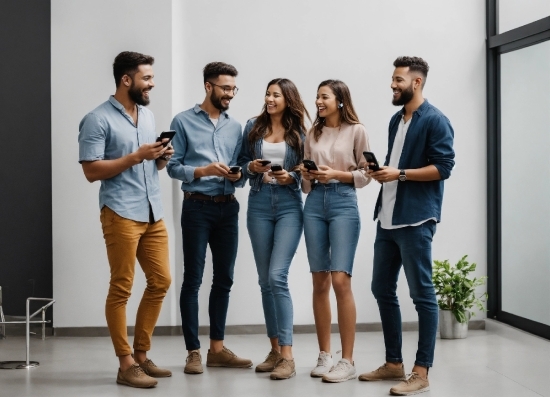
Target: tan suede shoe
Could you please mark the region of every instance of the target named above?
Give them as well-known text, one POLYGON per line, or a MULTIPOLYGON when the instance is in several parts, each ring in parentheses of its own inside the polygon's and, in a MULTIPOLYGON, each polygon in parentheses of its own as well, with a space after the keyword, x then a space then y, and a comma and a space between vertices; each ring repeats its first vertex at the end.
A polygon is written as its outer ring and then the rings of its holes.
POLYGON ((119 369, 116 382, 119 384, 137 388, 149 388, 153 387, 157 385, 157 381, 153 378, 147 375, 141 367, 137 363, 133 363, 127 370, 123 371, 119 369))
POLYGON ((412 372, 408 378, 404 381, 400 383, 396 386, 390 389, 390 395, 403 396, 413 395, 425 392, 430 390, 429 383, 428 379, 424 379, 419 376, 416 372, 412 372))
POLYGON ((199 350, 192 350, 187 357, 186 364, 184 369, 184 373, 189 374, 203 374, 202 357, 199 350))
POLYGON ((207 355, 207 359, 206 366, 211 367, 219 367, 242 368, 250 368, 253 364, 251 360, 247 359, 241 358, 236 355, 230 350, 224 346, 222 350, 218 353, 213 353, 209 350, 207 355))
POLYGON ((374 371, 362 374, 358 377, 360 381, 379 381, 383 380, 396 381, 406 380, 403 363, 399 368, 393 368, 384 364, 374 371))
POLYGON ((269 372, 273 371, 278 361, 282 358, 281 354, 277 351, 272 349, 267 356, 265 360, 265 361, 260 364, 257 365, 255 369, 256 372, 269 372))
POLYGON ((274 369, 270 375, 270 379, 275 380, 281 380, 288 379, 296 375, 295 367, 295 363, 294 359, 288 360, 282 357, 277 363, 274 369))
POLYGON ((150 359, 146 359, 146 361, 144 362, 139 364, 139 365, 143 370, 145 373, 151 377, 157 378, 170 377, 172 376, 172 372, 170 370, 157 367, 150 359))

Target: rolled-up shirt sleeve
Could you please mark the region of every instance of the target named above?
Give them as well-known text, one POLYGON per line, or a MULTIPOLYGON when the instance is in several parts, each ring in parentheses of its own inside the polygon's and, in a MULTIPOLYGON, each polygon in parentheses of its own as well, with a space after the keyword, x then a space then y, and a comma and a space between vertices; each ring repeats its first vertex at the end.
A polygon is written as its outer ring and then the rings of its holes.
POLYGON ((167 171, 170 177, 180 180, 186 183, 190 183, 197 178, 194 177, 196 166, 185 165, 185 154, 187 150, 187 144, 186 133, 182 123, 176 118, 174 118, 169 128, 176 131, 176 133, 172 141, 173 148, 175 153, 167 164, 167 171))
POLYGON ((105 155, 105 147, 107 132, 105 125, 99 117, 92 113, 89 113, 84 117, 79 126, 79 134, 78 138, 79 146, 79 162, 103 160, 105 155))
POLYGON ((442 180, 448 179, 450 176, 455 163, 455 153, 453 148, 454 132, 449 120, 444 116, 433 117, 429 125, 429 130, 427 150, 427 155, 429 163, 433 165, 438 169, 441 179, 442 180))

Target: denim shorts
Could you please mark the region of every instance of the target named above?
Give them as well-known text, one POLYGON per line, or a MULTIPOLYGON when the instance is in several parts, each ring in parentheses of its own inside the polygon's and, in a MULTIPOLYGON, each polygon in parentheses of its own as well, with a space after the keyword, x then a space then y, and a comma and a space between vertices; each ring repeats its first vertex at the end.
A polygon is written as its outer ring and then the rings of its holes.
POLYGON ((307 197, 304 208, 304 233, 309 264, 311 272, 340 271, 352 275, 354 259, 360 232, 360 220, 357 202, 356 189, 352 184, 336 183, 323 184, 317 183, 307 197))

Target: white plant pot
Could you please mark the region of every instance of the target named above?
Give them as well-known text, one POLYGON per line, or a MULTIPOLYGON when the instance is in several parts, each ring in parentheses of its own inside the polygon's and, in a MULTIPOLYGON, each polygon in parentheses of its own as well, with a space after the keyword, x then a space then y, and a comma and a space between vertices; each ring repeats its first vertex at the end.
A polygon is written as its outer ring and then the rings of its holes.
MULTIPOLYGON (((453 313, 449 310, 439 310, 439 323, 440 335, 441 339, 462 339, 467 337, 468 329, 468 322, 462 323, 458 322, 455 317, 453 313)), ((467 316, 469 321, 470 316, 468 311, 467 316)))

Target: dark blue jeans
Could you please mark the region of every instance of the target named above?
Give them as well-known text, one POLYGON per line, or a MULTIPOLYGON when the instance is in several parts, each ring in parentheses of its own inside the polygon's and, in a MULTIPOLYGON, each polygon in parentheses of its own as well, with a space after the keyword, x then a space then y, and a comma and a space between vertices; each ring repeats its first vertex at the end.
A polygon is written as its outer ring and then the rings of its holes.
POLYGON ((235 201, 222 203, 189 199, 183 201, 181 221, 183 246, 184 272, 183 281, 180 298, 180 307, 182 322, 182 328, 187 350, 200 349, 198 334, 199 322, 198 317, 198 293, 202 280, 204 270, 207 245, 210 245, 213 265, 213 279, 209 299, 210 339, 217 340, 223 340, 230 292, 233 282, 234 267, 238 248, 238 221, 239 203, 235 201))
POLYGON ((378 223, 374 249, 374 256, 373 275, 371 289, 378 303, 382 324, 385 343, 387 362, 402 362, 402 327, 400 307, 396 293, 398 278, 402 265, 404 269, 412 299, 418 314, 419 328, 419 338, 415 364, 424 367, 431 367, 433 362, 438 320, 438 307, 435 292, 432 281, 432 268, 431 245, 436 229, 436 222, 430 220, 420 225, 395 229, 382 229, 378 223))

